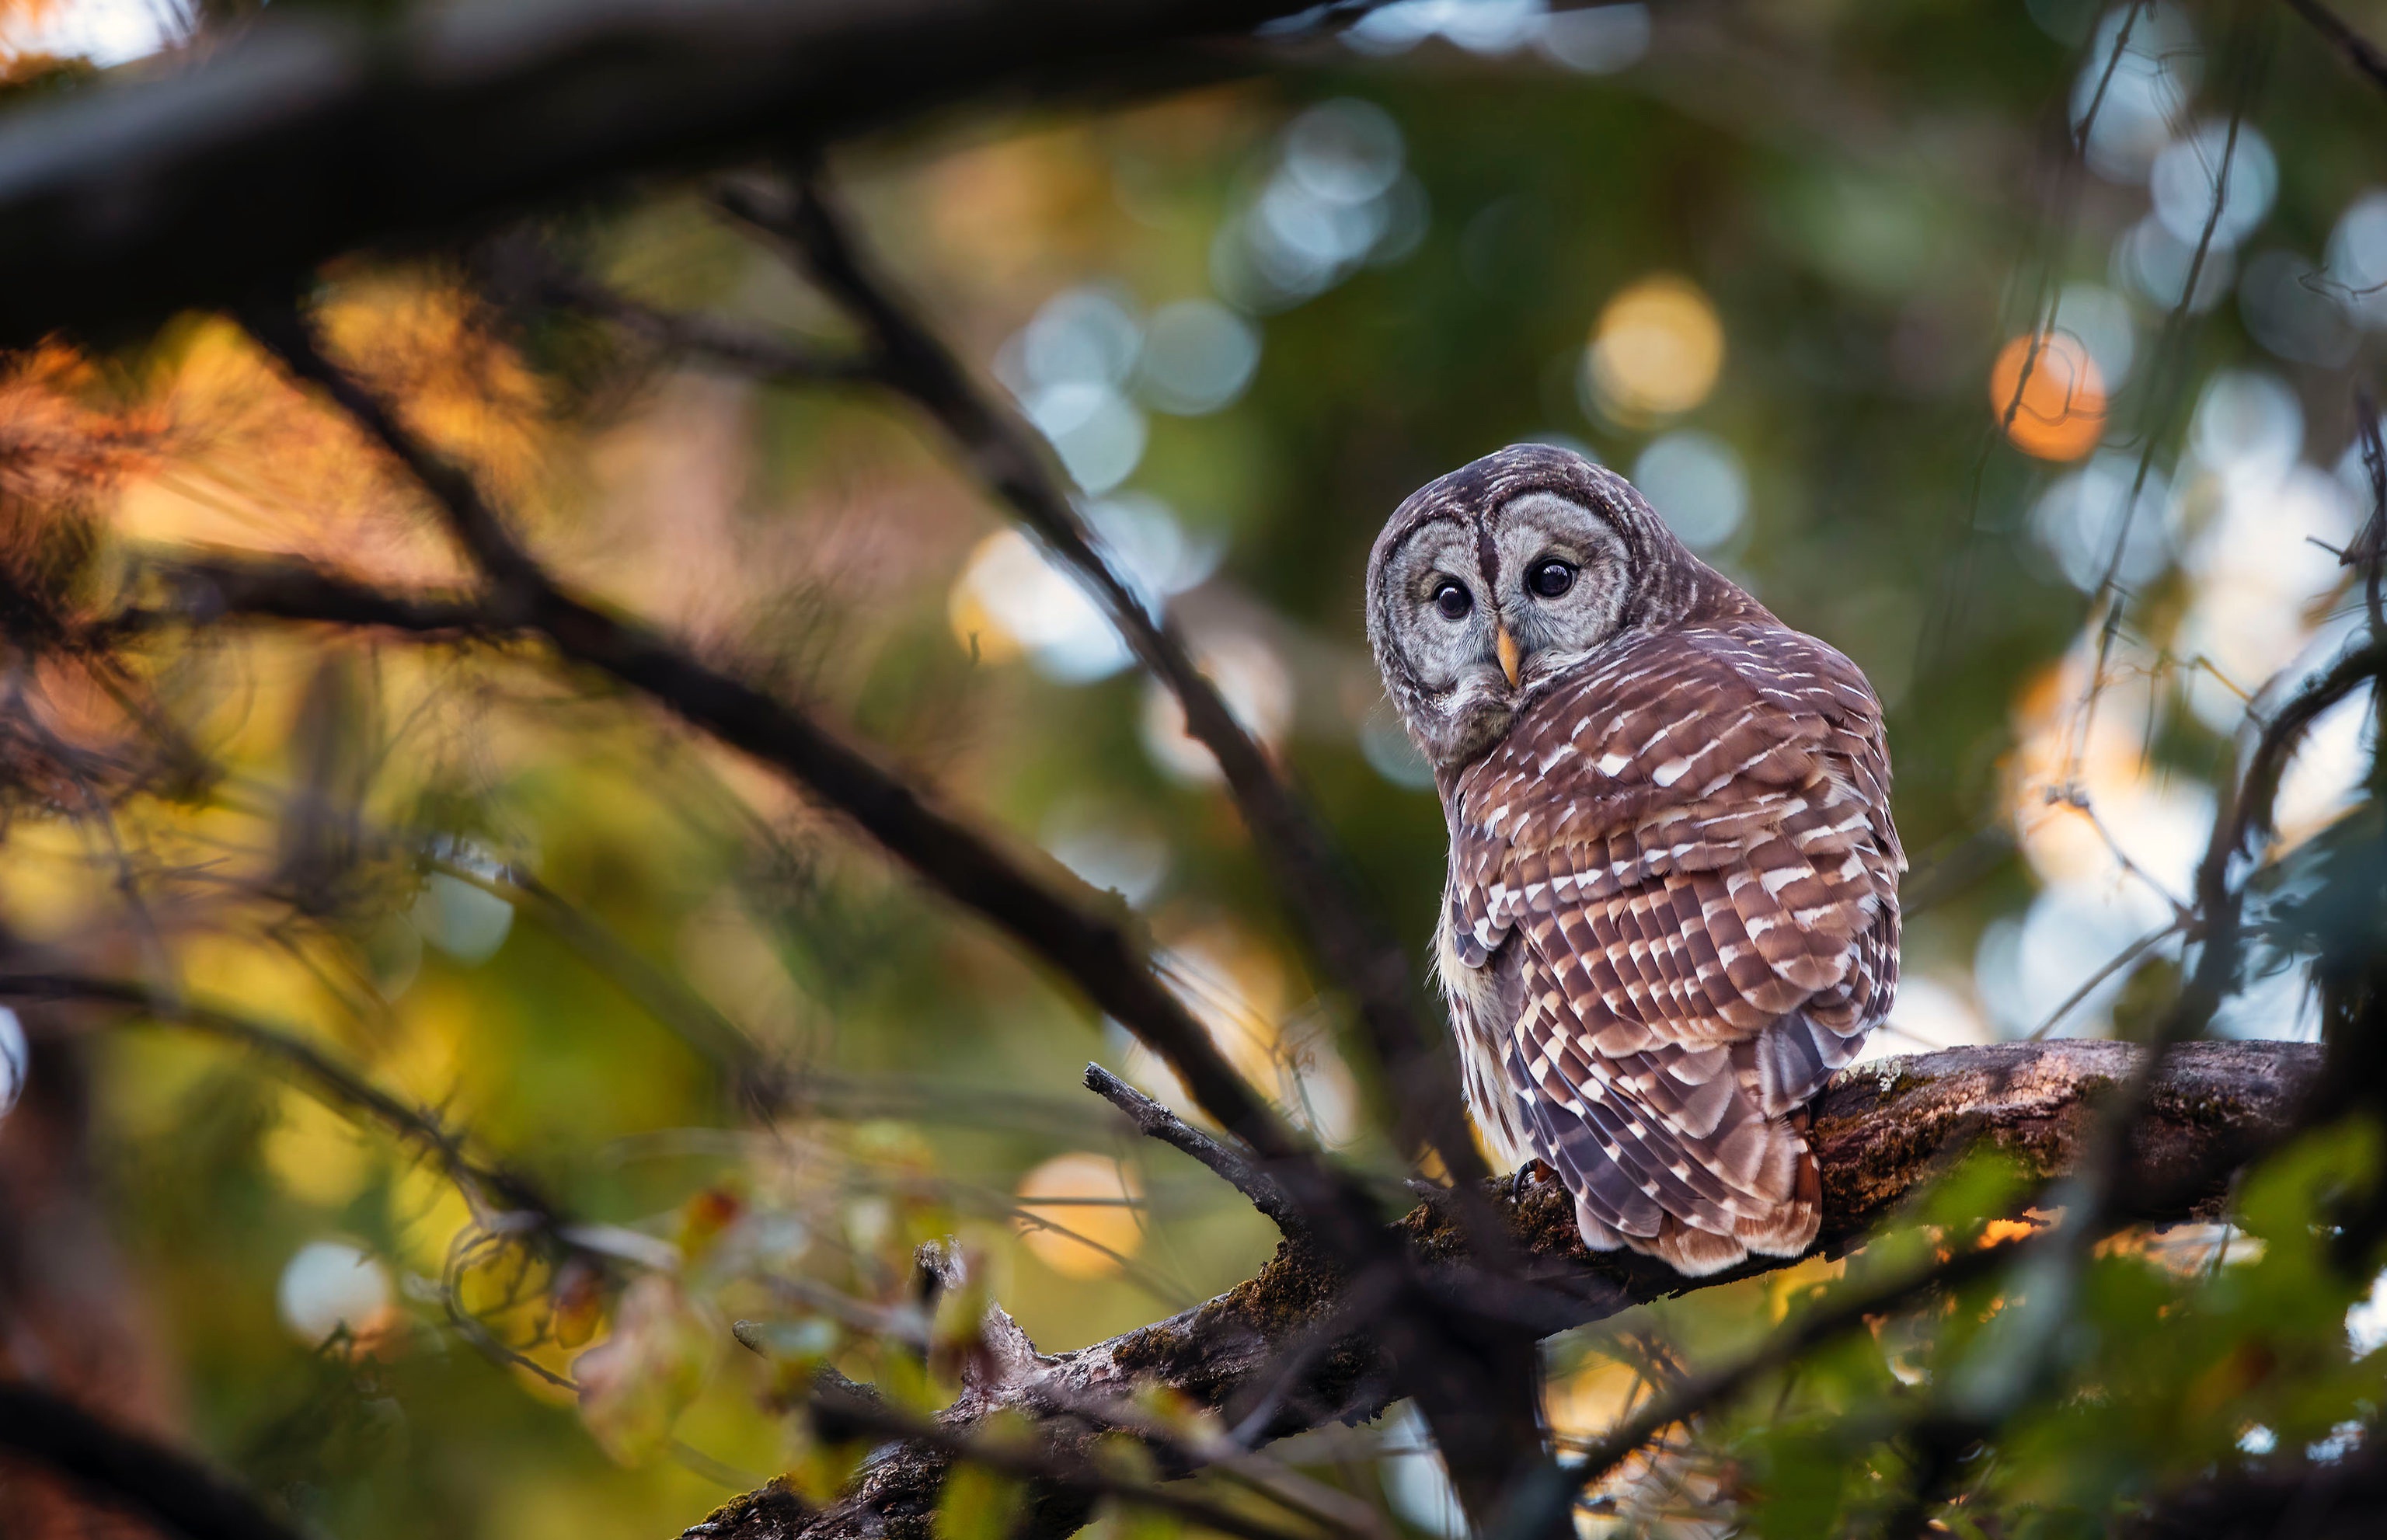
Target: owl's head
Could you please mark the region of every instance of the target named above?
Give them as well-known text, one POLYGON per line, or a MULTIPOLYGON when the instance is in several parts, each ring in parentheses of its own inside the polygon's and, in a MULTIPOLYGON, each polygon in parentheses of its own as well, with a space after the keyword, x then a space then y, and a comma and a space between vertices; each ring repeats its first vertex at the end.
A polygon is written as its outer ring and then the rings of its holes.
POLYGON ((1680 624, 1695 612, 1751 603, 1739 589, 1692 555, 1625 479, 1562 448, 1527 443, 1502 449, 1431 482, 1402 502, 1380 535, 1370 554, 1367 588, 1367 629, 1388 694, 1431 764, 1444 775, 1463 765, 1496 742, 1532 701, 1624 633, 1645 633, 1680 624))

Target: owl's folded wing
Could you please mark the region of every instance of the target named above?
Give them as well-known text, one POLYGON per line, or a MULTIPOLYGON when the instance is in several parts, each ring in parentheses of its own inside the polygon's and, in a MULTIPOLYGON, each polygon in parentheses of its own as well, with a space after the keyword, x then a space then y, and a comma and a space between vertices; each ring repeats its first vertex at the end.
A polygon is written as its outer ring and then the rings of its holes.
POLYGON ((1459 960, 1476 966, 1520 928, 1571 1001, 1602 1005, 1583 1023, 1611 1057, 1669 1041, 1699 1048, 1755 1036, 1796 1011, 1844 1035, 1863 1031, 1886 1009, 1894 955, 1896 873, 1903 862, 1888 808, 1888 764, 1877 704, 1852 664, 1820 642, 1773 626, 1759 632, 1661 633, 1620 652, 1530 712, 1502 744, 1464 774, 1456 791, 1449 928, 1459 960))
POLYGON ((1538 1125, 1536 1142, 1575 1192, 1587 1239, 1607 1231, 1697 1271, 1731 1264, 1748 1250, 1798 1250, 1814 1231, 1813 1175, 1784 1115, 1809 1100, 1886 1011, 1894 984, 1898 845, 1889 820, 1878 709, 1853 666, 1819 642, 1773 628, 1760 634, 1680 633, 1648 638, 1541 704, 1459 782, 1449 928, 1461 961, 1485 959, 1514 938, 1526 976, 1525 1003, 1511 1029, 1509 1076, 1538 1125))

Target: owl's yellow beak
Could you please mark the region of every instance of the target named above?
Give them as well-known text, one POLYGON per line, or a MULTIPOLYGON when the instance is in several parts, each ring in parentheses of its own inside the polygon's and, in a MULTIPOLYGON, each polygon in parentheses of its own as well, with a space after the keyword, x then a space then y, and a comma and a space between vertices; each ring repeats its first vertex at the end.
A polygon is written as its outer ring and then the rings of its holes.
POLYGON ((1503 622, 1497 625, 1496 647, 1498 660, 1511 688, 1517 688, 1520 683, 1521 649, 1509 630, 1503 622))

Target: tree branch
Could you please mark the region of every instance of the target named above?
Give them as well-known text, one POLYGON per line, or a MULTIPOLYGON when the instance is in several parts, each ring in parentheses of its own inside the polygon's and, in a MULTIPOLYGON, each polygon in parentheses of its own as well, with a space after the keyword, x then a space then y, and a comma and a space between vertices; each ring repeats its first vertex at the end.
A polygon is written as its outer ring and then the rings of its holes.
POLYGON ((2290 6, 2301 17, 2359 73, 2382 89, 2387 89, 2387 53, 2369 41, 2320 0, 2286 0, 2290 6))
MULTIPOLYGON (((1942 1168, 1952 1150, 1977 1142, 2011 1158, 2027 1178, 2047 1180, 2072 1169, 2092 1135, 2097 1104, 2128 1079, 2142 1052, 2124 1043, 2062 1041, 1963 1049, 1862 1065, 1839 1075, 1814 1109, 1813 1138, 1824 1184, 1825 1223, 1818 1252, 1841 1252, 1942 1168)), ((1063 1409, 1162 1386, 1224 1416, 1270 1386, 1289 1351, 1341 1308, 1353 1286, 1308 1243, 1288 1240, 1256 1277, 1194 1310, 1070 1353, 1013 1355, 1010 1373, 968 1394, 941 1420, 954 1433, 1004 1409, 1026 1417, 1053 1437, 1065 1435, 1063 1409)), ((2305 1044, 2192 1042, 2169 1054, 2132 1138, 2129 1190, 2135 1217, 2151 1222, 2204 1217, 2219 1205, 2229 1164, 2290 1127, 2320 1064, 2321 1049, 2305 1044)), ((1569 1300, 1568 1317, 1536 1320, 1537 1331, 1598 1320, 1650 1300, 1790 1266, 1788 1260, 1760 1258, 1727 1275, 1691 1281, 1633 1253, 1586 1253, 1567 1196, 1555 1183, 1535 1183, 1512 1204, 1501 1181, 1489 1192, 1544 1297, 1569 1300)), ((923 1540, 947 1462, 934 1451, 899 1444, 874 1462, 865 1483, 829 1508, 807 1509, 772 1487, 738 1500, 688 1533, 703 1540, 923 1540)), ((1369 1321, 1349 1321, 1255 1435, 1263 1440, 1379 1413, 1393 1394, 1382 1348, 1369 1321)), ((1474 1286, 1468 1239, 1445 1197, 1419 1205, 1395 1227, 1416 1256, 1463 1289, 1474 1286)), ((1058 1540, 1069 1528, 1029 1526, 1022 1540, 1058 1540)), ((1837 1315, 1812 1321, 1818 1332, 1839 1325, 1837 1315)))
POLYGON ((256 1498, 184 1453, 104 1420, 66 1399, 27 1382, 0 1382, 0 1447, 35 1461, 66 1477, 96 1499, 135 1513, 188 1540, 302 1540, 298 1531, 266 1509, 256 1498))
MULTIPOLYGON (((776 336, 752 326, 712 316, 666 310, 640 302, 549 259, 544 252, 534 246, 519 254, 528 270, 524 286, 537 300, 613 324, 659 348, 780 383, 865 383, 884 380, 884 366, 870 353, 829 353, 804 343, 776 336)), ((497 259, 501 269, 515 263, 518 254, 510 248, 497 259)))
POLYGON ((398 420, 395 406, 325 353, 312 325, 295 302, 246 303, 238 311, 243 326, 297 378, 320 389, 369 436, 380 444, 430 496, 461 549, 487 579, 491 591, 484 605, 499 625, 518 624, 554 591, 550 581, 481 491, 468 470, 438 452, 398 420))
POLYGON ((703 731, 794 777, 920 876, 1054 965, 1176 1070, 1204 1110, 1269 1159, 1306 1161, 1302 1143, 1227 1063, 1187 1008, 1161 984, 1125 929, 1028 873, 973 829, 930 806, 920 794, 797 710, 686 653, 632 619, 615 617, 563 590, 518 546, 468 474, 414 438, 377 397, 322 354, 305 325, 283 313, 259 309, 266 340, 300 377, 319 384, 434 495, 461 543, 494 580, 494 603, 389 597, 293 560, 155 564, 170 585, 196 594, 200 605, 293 619, 439 632, 540 633, 566 657, 639 690, 703 731))
POLYGON ((1088 1063, 1083 1078, 1085 1085, 1127 1116, 1140 1132, 1191 1156, 1239 1191, 1287 1237, 1307 1233, 1307 1225, 1279 1185, 1237 1153, 1203 1133, 1098 1064, 1088 1063))
POLYGON ((160 1023, 215 1038, 265 1057, 318 1100, 355 1120, 379 1126, 439 1169, 484 1218, 529 1218, 540 1231, 557 1235, 570 1227, 563 1210, 520 1173, 477 1159, 467 1151, 465 1137, 430 1109, 415 1107, 361 1078, 299 1037, 236 1013, 183 1000, 165 999, 141 983, 79 974, 0 972, 0 998, 26 1001, 80 1001, 127 1007, 160 1023))
POLYGON ((0 347, 28 345, 61 329, 106 341, 140 334, 184 309, 224 305, 296 281, 328 259, 359 247, 444 245, 520 213, 601 196, 638 174, 698 169, 767 144, 824 143, 998 87, 1038 88, 1304 10, 1306 0, 817 0, 805 6, 736 0, 622 0, 600 6, 432 7, 397 22, 318 9, 285 17, 276 8, 173 72, 128 73, 9 114, 0 128, 0 347))
POLYGON ((850 1437, 856 1432, 902 1442, 907 1450, 942 1457, 947 1465, 963 1461, 1025 1480, 1042 1490, 1031 1502, 1038 1510, 1054 1508, 1053 1496, 1065 1493, 1079 1500, 1070 1506, 1090 1514, 1092 1498, 1106 1497, 1174 1514, 1200 1527, 1248 1540, 1296 1540, 1293 1533, 1251 1518, 1206 1498, 1105 1471, 1087 1458, 1103 1427, 1090 1419, 1090 1435, 1069 1440, 1066 1445, 1048 1440, 1001 1440, 954 1431, 936 1421, 903 1412, 871 1395, 839 1387, 817 1387, 805 1409, 824 1433, 850 1437))

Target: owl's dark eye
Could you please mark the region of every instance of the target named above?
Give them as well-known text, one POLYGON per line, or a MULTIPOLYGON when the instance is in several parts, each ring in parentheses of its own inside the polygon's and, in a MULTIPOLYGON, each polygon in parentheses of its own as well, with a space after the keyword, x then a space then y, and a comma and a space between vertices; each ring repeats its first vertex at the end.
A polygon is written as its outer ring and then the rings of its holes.
POLYGON ((1433 601, 1441 614, 1447 619, 1457 621, 1465 618, 1472 609, 1472 598, 1466 587, 1457 581, 1446 580, 1433 593, 1433 601))
POLYGON ((1577 568, 1562 561, 1551 560, 1537 564, 1528 574, 1527 585, 1531 591, 1544 599, 1556 599, 1570 591, 1576 575, 1577 568))

